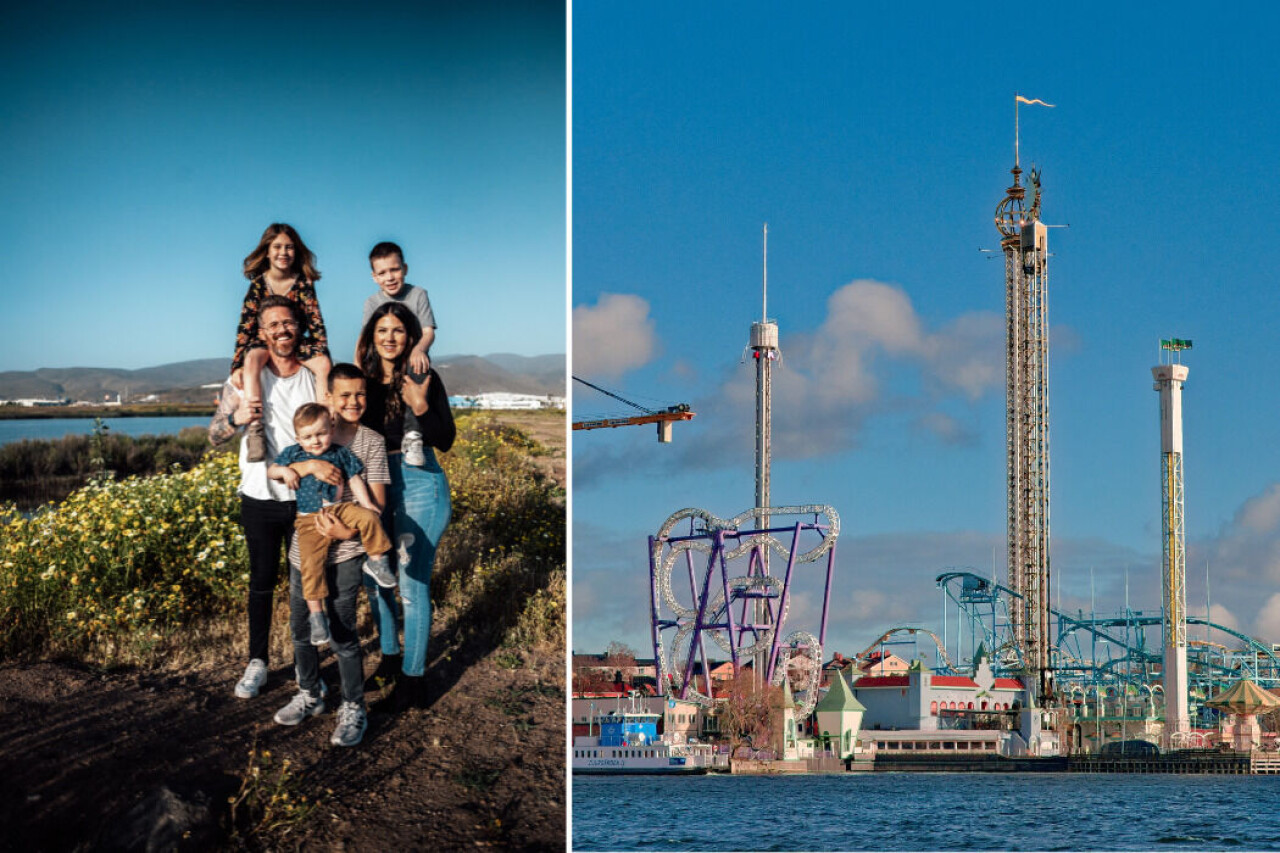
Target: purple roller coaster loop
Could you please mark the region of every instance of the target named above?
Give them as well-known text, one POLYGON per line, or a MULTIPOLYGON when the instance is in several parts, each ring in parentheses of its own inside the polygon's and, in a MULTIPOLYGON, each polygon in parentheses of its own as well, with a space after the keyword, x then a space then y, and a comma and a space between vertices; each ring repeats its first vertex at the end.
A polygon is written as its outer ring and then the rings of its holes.
MULTIPOLYGON (((651 634, 658 671, 663 672, 661 633, 668 629, 685 630, 692 634, 680 677, 678 697, 686 700, 691 689, 696 691, 694 665, 700 657, 708 698, 714 698, 705 640, 706 631, 726 631, 730 656, 735 673, 740 669, 740 645, 743 635, 750 631, 758 644, 762 632, 772 630, 766 676, 771 682, 779 660, 784 625, 801 533, 811 529, 825 537, 832 525, 798 522, 790 526, 742 531, 729 528, 718 528, 700 533, 695 532, 690 518, 691 534, 683 536, 649 536, 649 551, 651 594, 651 634), (732 605, 735 590, 730 588, 725 541, 788 533, 792 536, 780 595, 762 590, 742 589, 736 590, 742 609, 736 625, 732 605), (659 545, 673 546, 689 542, 703 542, 712 540, 706 567, 699 585, 691 549, 684 549, 690 594, 697 605, 690 624, 687 620, 662 618, 659 584, 659 545), (711 575, 718 567, 724 604, 724 622, 707 620, 717 618, 717 614, 709 614, 711 575), (768 622, 759 625, 748 616, 750 600, 764 598, 768 622), (773 597, 779 597, 775 614, 773 597)), ((818 645, 825 642, 836 546, 833 540, 828 550, 818 645)), ((751 546, 747 577, 768 577, 763 557, 768 541, 759 541, 751 546)), ((676 672, 664 673, 669 682, 660 686, 664 694, 673 692, 676 672)))

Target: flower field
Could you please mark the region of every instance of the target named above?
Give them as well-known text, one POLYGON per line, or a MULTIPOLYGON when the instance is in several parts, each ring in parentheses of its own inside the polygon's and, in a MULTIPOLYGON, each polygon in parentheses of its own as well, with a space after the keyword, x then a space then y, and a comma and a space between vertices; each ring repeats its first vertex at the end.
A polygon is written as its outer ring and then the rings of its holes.
POLYGON ((113 481, 95 481, 73 493, 68 499, 27 519, 12 511, 0 529, 0 654, 7 656, 70 656, 109 660, 121 649, 145 650, 194 619, 227 610, 242 601, 247 561, 238 518, 238 471, 234 455, 216 453, 188 472, 113 481))
MULTIPOLYGON (((34 658, 66 656, 110 664, 162 652, 169 643, 185 641, 184 630, 203 620, 229 614, 241 619, 247 581, 247 558, 239 522, 238 469, 234 455, 217 452, 187 472, 92 483, 27 519, 10 507, 0 522, 0 656, 34 658)), ((490 631, 496 641, 563 649, 565 620, 565 516, 561 489, 540 475, 527 458, 541 449, 522 434, 479 416, 459 417, 459 435, 453 451, 440 457, 452 487, 453 519, 442 540, 433 581, 433 595, 450 631, 490 631)))

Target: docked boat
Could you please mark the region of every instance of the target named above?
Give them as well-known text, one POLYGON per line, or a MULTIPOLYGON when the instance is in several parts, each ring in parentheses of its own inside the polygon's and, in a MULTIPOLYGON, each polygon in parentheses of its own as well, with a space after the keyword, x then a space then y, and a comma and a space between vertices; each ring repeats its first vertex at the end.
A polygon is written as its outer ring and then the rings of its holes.
POLYGON ((633 706, 630 710, 617 709, 599 717, 599 734, 575 737, 573 746, 572 771, 576 774, 690 774, 706 773, 715 764, 716 756, 709 744, 673 743, 658 737, 657 726, 660 715, 637 709, 633 706))

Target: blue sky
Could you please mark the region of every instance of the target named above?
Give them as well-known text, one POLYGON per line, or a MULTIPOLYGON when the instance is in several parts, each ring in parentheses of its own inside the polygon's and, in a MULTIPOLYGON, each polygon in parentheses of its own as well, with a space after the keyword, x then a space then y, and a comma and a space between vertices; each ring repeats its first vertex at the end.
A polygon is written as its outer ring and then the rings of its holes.
MULTIPOLYGON (((742 359, 750 324, 760 316, 761 226, 769 224, 769 315, 780 324, 783 361, 775 377, 773 503, 828 503, 843 519, 828 648, 854 654, 895 624, 939 625, 942 604, 933 577, 952 565, 1005 576, 1003 268, 992 218, 1013 166, 1015 91, 1058 105, 1021 110, 1021 161, 1043 169, 1043 218, 1050 230, 1052 526, 1055 602, 1089 609, 1091 581, 1100 611, 1123 607, 1126 575, 1133 607, 1159 609, 1160 518, 1158 400, 1150 378, 1162 336, 1193 339, 1184 403, 1189 606, 1203 614, 1207 565, 1215 619, 1280 642, 1280 404, 1266 376, 1280 314, 1275 296, 1280 190, 1280 63, 1270 37, 1280 20, 1276 6, 1249 2, 1226 16, 1199 5, 1045 4, 1015 8, 926 4, 907 14, 887 4, 708 4, 577 4, 573 12, 573 372, 643 403, 690 402, 699 416, 660 446, 648 427, 573 433, 573 646, 587 652, 615 639, 648 650, 646 539, 671 512, 693 505, 727 518, 750 507, 753 496, 753 368, 742 359)), ((575 384, 574 417, 623 412, 614 402, 575 384)), ((812 587, 789 625, 816 626, 812 587)))
POLYGON ((382 238, 403 244, 412 282, 427 287, 440 325, 435 353, 559 353, 565 348, 565 18, 563 2, 498 2, 433 4, 231 3, 185 5, 164 3, 76 4, 55 1, 9 8, 0 42, 0 280, 6 303, 0 315, 0 370, 77 365, 134 368, 194 358, 230 357, 245 283, 239 267, 270 221, 291 222, 319 258, 319 293, 336 359, 349 359, 358 331, 361 303, 374 290, 366 254, 382 238))

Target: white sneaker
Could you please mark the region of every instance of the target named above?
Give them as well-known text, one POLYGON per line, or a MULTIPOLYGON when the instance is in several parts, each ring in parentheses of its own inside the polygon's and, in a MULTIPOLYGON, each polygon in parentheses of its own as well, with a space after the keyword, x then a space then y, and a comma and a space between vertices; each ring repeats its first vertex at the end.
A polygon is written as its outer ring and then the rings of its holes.
POLYGON ((360 744, 367 727, 367 720, 364 708, 355 702, 344 701, 337 711, 338 722, 331 737, 331 744, 338 746, 351 747, 360 744))
POLYGON ((403 461, 406 465, 417 467, 424 467, 426 463, 422 433, 415 431, 410 431, 405 433, 402 441, 403 461))
POLYGON ((238 698, 253 698, 257 696, 268 675, 267 662, 261 659, 253 658, 249 663, 241 680, 235 685, 234 692, 238 698))
POLYGON ((320 696, 313 696, 305 690, 299 690, 286 705, 276 712, 273 719, 277 724, 289 726, 297 725, 310 717, 318 715, 324 711, 324 699, 320 696))

